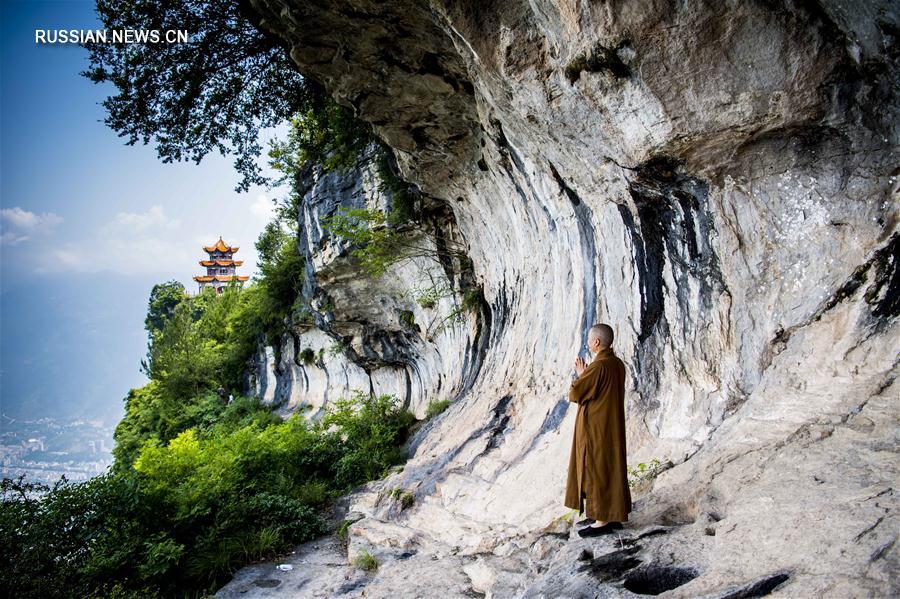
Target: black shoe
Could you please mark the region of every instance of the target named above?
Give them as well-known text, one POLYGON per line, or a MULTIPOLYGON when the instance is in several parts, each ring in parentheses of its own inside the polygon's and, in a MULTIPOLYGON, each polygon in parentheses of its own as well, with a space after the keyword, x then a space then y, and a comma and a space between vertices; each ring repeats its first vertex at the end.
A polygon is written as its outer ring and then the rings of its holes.
POLYGON ((578 531, 578 535, 583 538, 604 535, 610 533, 614 530, 621 529, 623 528, 622 524, 618 522, 609 522, 601 527, 587 526, 579 530, 578 531))
POLYGON ((576 526, 581 527, 588 525, 593 524, 596 520, 590 518, 586 518, 581 520, 576 523, 576 526))

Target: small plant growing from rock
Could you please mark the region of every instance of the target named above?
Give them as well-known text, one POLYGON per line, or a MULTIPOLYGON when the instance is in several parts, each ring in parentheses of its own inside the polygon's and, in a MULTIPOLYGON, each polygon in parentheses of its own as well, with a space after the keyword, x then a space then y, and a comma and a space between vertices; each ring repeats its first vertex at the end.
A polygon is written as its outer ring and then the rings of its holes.
POLYGON ((348 531, 349 527, 352 523, 350 520, 344 519, 337 528, 335 532, 336 536, 343 542, 347 541, 349 533, 348 531))
POLYGON ((307 365, 311 365, 315 362, 316 354, 313 349, 308 347, 303 349, 300 353, 300 358, 303 363, 307 365))
POLYGON ((311 309, 307 304, 296 305, 302 300, 298 299, 295 303, 295 308, 292 315, 293 324, 296 326, 301 326, 305 325, 310 326, 314 324, 314 317, 311 309))
POLYGON ((452 290, 445 286, 440 286, 433 282, 431 286, 423 288, 416 288, 413 292, 415 301, 423 308, 428 309, 435 309, 439 300, 445 297, 451 297, 452 290))
POLYGON ((574 509, 569 511, 556 517, 544 528, 544 532, 552 534, 559 534, 568 532, 574 524, 577 513, 574 509))
POLYGON ((321 302, 318 308, 318 312, 324 313, 333 311, 335 307, 333 300, 331 298, 327 298, 321 302))
POLYGON ((401 325, 408 328, 413 328, 416 326, 415 317, 413 312, 408 310, 402 310, 399 315, 399 320, 401 325))
POLYGON ((406 509, 412 506, 415 500, 414 494, 401 488, 392 488, 387 495, 392 498, 399 501, 401 505, 401 509, 406 509))
POLYGON ((433 418, 447 409, 451 403, 450 400, 445 399, 443 400, 432 400, 427 404, 425 415, 426 419, 433 418))
POLYGON ((367 550, 363 550, 353 559, 353 565, 366 571, 373 571, 377 569, 379 564, 375 557, 371 555, 367 550))
POLYGON ((634 487, 653 480, 662 470, 660 459, 654 458, 648 463, 640 463, 633 467, 629 465, 627 469, 629 486, 634 487))
POLYGON ((476 312, 479 308, 481 297, 480 292, 474 289, 468 289, 463 293, 462 300, 456 304, 449 314, 442 320, 429 327, 430 333, 436 335, 450 327, 463 323, 468 313, 476 312))

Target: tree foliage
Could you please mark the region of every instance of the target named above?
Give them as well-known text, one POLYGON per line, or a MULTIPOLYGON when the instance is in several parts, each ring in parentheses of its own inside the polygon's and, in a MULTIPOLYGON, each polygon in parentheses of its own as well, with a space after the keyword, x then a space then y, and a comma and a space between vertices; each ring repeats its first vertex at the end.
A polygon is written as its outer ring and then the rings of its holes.
POLYGON ((96 83, 112 83, 116 92, 102 102, 107 114, 104 121, 130 144, 154 142, 159 158, 165 162, 191 160, 197 163, 210 152, 236 156, 235 169, 243 176, 236 189, 246 191, 250 185, 267 183, 256 160, 262 152, 259 131, 290 120, 293 124, 287 141, 274 143, 270 153, 277 165, 295 168, 313 160, 331 168, 347 168, 373 139, 370 126, 356 119, 351 110, 334 102, 318 84, 302 76, 296 69, 283 42, 260 29, 257 16, 246 0, 96 0, 98 17, 107 30, 128 29, 186 30, 191 34, 189 43, 132 44, 88 43, 90 65, 82 74, 96 83))
POLYGON ((174 316, 175 309, 186 297, 185 288, 179 281, 172 281, 154 285, 149 298, 147 316, 145 320, 145 328, 149 334, 153 335, 162 330, 167 322, 174 316))
POLYGON ((375 141, 369 125, 357 119, 350 109, 338 104, 323 94, 318 95, 310 94, 308 103, 292 117, 288 134, 286 139, 272 142, 269 152, 270 165, 294 182, 308 164, 320 164, 326 172, 334 170, 345 170, 355 165, 360 157, 375 141))
POLYGON ((286 318, 299 302, 304 264, 295 237, 277 221, 267 226, 256 244, 260 254, 260 276, 243 288, 231 284, 220 295, 210 288, 195 296, 186 295, 180 283, 172 282, 156 285, 151 292, 145 323, 149 333, 148 354, 142 365, 151 382, 141 388, 131 390, 126 399, 125 416, 116 428, 114 453, 118 467, 130 467, 142 443, 152 437, 166 443, 188 428, 205 425, 220 419, 228 396, 240 395, 244 384, 243 377, 260 341, 269 341, 281 334, 286 318))
POLYGON ((288 232, 278 220, 268 224, 259 237, 256 246, 260 259, 261 285, 265 285, 265 292, 271 304, 269 312, 273 320, 283 320, 295 306, 296 301, 300 297, 303 279, 304 259, 299 250, 299 243, 293 227, 288 232))
POLYGON ((106 29, 187 30, 191 35, 190 43, 130 44, 86 43, 91 65, 82 73, 96 83, 110 82, 117 91, 102 103, 108 113, 105 122, 130 144, 154 142, 160 159, 166 162, 189 160, 198 162, 211 151, 236 155, 235 167, 244 176, 238 188, 246 191, 250 184, 264 182, 255 159, 262 151, 258 137, 261 129, 279 124, 310 104, 310 95, 320 96, 296 70, 281 42, 255 27, 253 11, 241 0, 178 0, 167 2, 152 0, 96 0, 97 15, 106 29))

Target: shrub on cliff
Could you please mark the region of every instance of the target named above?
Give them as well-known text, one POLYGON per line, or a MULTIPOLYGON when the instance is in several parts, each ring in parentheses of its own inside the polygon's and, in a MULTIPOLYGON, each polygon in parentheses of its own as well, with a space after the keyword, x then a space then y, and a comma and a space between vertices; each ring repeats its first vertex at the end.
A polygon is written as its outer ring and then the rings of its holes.
POLYGON ((401 408, 396 397, 387 395, 373 396, 358 391, 353 397, 335 402, 320 422, 326 431, 326 440, 341 448, 333 475, 337 488, 345 490, 361 482, 383 477, 390 467, 403 459, 400 447, 408 430, 415 421, 415 416, 410 412, 401 408))
POLYGON ((299 250, 298 241, 291 227, 286 231, 279 219, 268 224, 260 235, 256 245, 260 260, 259 264, 260 272, 258 284, 264 294, 263 300, 266 305, 260 307, 260 315, 266 319, 261 324, 267 330, 279 329, 285 317, 297 308, 296 304, 299 298, 304 277, 304 259, 299 250))
POLYGON ((250 399, 234 400, 216 422, 204 429, 190 427, 166 443, 154 438, 142 443, 133 467, 77 484, 61 482, 52 489, 30 487, 21 481, 3 481, 0 504, 0 595, 20 597, 121 596, 192 596, 216 589, 238 566, 276 553, 325 531, 320 512, 324 502, 351 487, 380 476, 403 457, 399 449, 414 418, 394 397, 358 394, 331 407, 323 419, 313 424, 296 415, 284 421, 250 399))
POLYGON ((294 180, 306 165, 319 163, 325 171, 344 170, 353 166, 374 140, 370 126, 355 118, 351 110, 338 104, 324 94, 310 95, 309 100, 290 120, 291 126, 285 139, 272 142, 268 154, 273 168, 284 173, 286 178, 294 180))
POLYGON ((195 427, 204 430, 221 416, 229 395, 237 395, 243 387, 243 377, 251 357, 262 339, 275 337, 282 333, 286 316, 295 310, 303 278, 304 263, 295 237, 276 220, 267 227, 258 240, 260 276, 243 289, 231 285, 220 295, 209 289, 195 296, 187 296, 180 284, 173 282, 156 285, 151 293, 145 323, 149 336, 148 355, 141 365, 151 381, 143 387, 131 390, 126 399, 125 416, 116 428, 114 453, 118 467, 129 467, 142 443, 151 437, 166 442, 188 428, 195 427))

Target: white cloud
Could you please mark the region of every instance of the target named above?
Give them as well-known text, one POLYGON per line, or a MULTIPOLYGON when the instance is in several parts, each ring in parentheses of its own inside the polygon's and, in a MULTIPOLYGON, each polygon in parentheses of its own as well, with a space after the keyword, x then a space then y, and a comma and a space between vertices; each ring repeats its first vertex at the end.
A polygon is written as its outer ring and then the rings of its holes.
POLYGON ((72 271, 79 272, 94 272, 106 270, 129 274, 163 272, 190 264, 192 258, 180 237, 180 220, 167 217, 163 206, 155 205, 143 212, 118 212, 109 221, 97 227, 95 234, 79 241, 58 244, 41 256, 37 271, 42 272, 72 271))
POLYGON ((111 221, 105 225, 102 230, 106 232, 119 232, 130 234, 145 232, 152 229, 159 228, 177 228, 181 222, 177 219, 171 219, 167 217, 163 208, 158 205, 154 205, 145 212, 140 213, 124 212, 117 213, 111 221))
POLYGON ((35 235, 43 235, 51 233, 63 220, 59 215, 51 212, 38 214, 16 206, 16 207, 0 209, 0 226, 3 230, 0 234, 0 244, 7 245, 16 245, 30 239, 35 235))
POLYGON ((275 216, 275 205, 272 199, 264 194, 259 194, 253 202, 249 206, 251 214, 263 225, 267 224, 275 216))
POLYGON ((29 240, 31 237, 27 235, 21 235, 10 231, 8 232, 3 232, 0 236, 0 244, 13 246, 25 241, 29 240))
POLYGON ((125 235, 116 236, 98 235, 93 238, 76 243, 69 242, 46 253, 41 257, 37 271, 44 273, 63 271, 78 272, 90 272, 109 271, 128 274, 165 272, 192 264, 194 256, 176 239, 153 236, 143 236, 129 237, 125 235))
MULTIPOLYGON (((256 257, 253 241, 273 212, 273 203, 261 193, 252 203, 242 198, 224 209, 198 210, 192 205, 179 206, 155 205, 134 212, 124 211, 111 214, 106 221, 99 222, 89 231, 67 239, 56 239, 53 244, 33 244, 32 267, 38 273, 76 272, 87 273, 106 271, 124 274, 150 274, 178 278, 190 288, 194 284, 189 277, 205 272, 197 261, 207 258, 201 247, 214 244, 221 234, 227 243, 242 246, 237 258, 245 261, 239 274, 253 275, 256 257), (180 218, 171 217, 176 212, 180 218)), ((17 235, 3 240, 4 244, 19 243, 18 237, 26 237, 31 233, 11 231, 17 235)))

